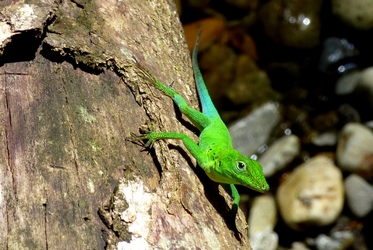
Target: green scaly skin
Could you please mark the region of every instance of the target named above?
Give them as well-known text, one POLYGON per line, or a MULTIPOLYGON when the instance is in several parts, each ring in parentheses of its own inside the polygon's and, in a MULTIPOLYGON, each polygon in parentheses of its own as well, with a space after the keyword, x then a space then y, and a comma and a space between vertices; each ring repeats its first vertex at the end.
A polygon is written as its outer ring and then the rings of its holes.
POLYGON ((171 132, 151 132, 147 134, 137 135, 134 140, 148 139, 146 146, 151 147, 156 140, 173 139, 178 139, 182 141, 188 150, 197 161, 199 166, 204 170, 210 179, 223 185, 231 189, 233 200, 232 215, 235 219, 240 199, 240 196, 235 185, 241 185, 259 192, 264 192, 269 190, 269 186, 266 181, 261 166, 258 162, 243 155, 233 148, 231 138, 228 129, 220 117, 210 97, 201 74, 198 64, 197 59, 198 46, 201 33, 199 33, 194 49, 192 59, 195 78, 198 92, 202 107, 202 113, 188 106, 184 98, 182 97, 170 87, 165 86, 149 73, 144 71, 153 81, 157 88, 173 99, 180 109, 200 131, 199 144, 196 144, 193 140, 183 133, 171 132))

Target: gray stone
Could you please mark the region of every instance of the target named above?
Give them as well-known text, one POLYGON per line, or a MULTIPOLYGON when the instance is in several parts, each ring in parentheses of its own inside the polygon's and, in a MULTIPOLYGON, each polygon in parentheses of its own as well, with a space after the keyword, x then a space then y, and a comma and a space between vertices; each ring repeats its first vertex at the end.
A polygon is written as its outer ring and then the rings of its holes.
POLYGON ((330 237, 324 234, 320 234, 315 240, 316 248, 319 250, 344 250, 351 246, 354 241, 354 237, 351 231, 341 231, 341 232, 337 232, 333 233, 330 237))
POLYGON ((278 236, 276 232, 272 231, 263 231, 265 232, 260 232, 256 233, 249 238, 250 239, 250 243, 253 250, 276 250, 278 245, 278 236))
POLYGON ((231 136, 234 148, 243 154, 249 156, 255 153, 261 145, 262 146, 267 141, 272 130, 280 121, 280 114, 276 105, 272 103, 267 103, 254 110, 251 114, 239 120, 230 126, 229 125, 229 129, 231 136))
POLYGON ((287 135, 289 136, 284 136, 279 139, 271 145, 267 151, 260 157, 259 161, 263 168, 264 175, 268 178, 278 171, 283 169, 285 167, 299 154, 300 150, 300 141, 298 137, 294 135, 287 135))
POLYGON ((335 64, 338 61, 351 57, 359 55, 360 52, 357 50, 355 46, 346 39, 345 38, 329 37, 324 41, 323 45, 323 49, 320 58, 319 66, 319 70, 324 73, 329 69, 331 65, 335 64))
POLYGON ((373 187, 369 184, 361 177, 355 174, 350 174, 345 180, 345 186, 347 203, 349 207, 353 214, 360 218, 365 216, 372 211, 373 207, 373 187))
POLYGON ((343 75, 337 80, 335 89, 335 93, 338 95, 344 95, 351 94, 355 89, 358 84, 361 75, 360 71, 356 70, 351 71, 343 75))

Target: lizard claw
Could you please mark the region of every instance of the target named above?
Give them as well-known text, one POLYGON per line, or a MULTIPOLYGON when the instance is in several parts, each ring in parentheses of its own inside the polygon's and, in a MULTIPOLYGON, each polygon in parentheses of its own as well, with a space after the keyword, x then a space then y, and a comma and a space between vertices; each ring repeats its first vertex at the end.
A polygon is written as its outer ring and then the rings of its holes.
POLYGON ((143 142, 142 145, 147 148, 152 148, 155 140, 154 140, 148 137, 152 133, 150 132, 143 134, 136 134, 132 132, 130 133, 130 137, 125 138, 125 140, 135 142, 143 140, 149 140, 144 144, 143 142))
POLYGON ((147 144, 146 142, 145 147, 149 148, 150 150, 152 148, 154 144, 154 140, 150 139, 148 139, 147 144))
POLYGON ((173 88, 175 81, 172 81, 171 85, 170 83, 168 87, 169 89, 173 89, 173 88))

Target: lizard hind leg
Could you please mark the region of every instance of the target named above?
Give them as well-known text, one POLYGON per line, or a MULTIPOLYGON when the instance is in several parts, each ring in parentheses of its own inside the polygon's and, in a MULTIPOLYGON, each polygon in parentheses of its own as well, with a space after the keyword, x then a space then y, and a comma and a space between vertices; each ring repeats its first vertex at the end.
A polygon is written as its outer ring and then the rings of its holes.
POLYGON ((174 83, 175 82, 172 83, 170 87, 167 87, 157 80, 153 79, 155 83, 156 87, 162 91, 174 101, 177 105, 182 113, 187 116, 196 127, 201 131, 211 123, 211 119, 199 111, 194 109, 189 106, 188 105, 184 98, 179 94, 172 88, 174 83))
POLYGON ((155 78, 151 73, 139 66, 139 69, 143 72, 145 76, 152 80, 156 87, 172 99, 177 105, 182 113, 187 116, 196 127, 201 131, 206 127, 211 124, 211 121, 209 117, 199 111, 192 108, 187 104, 184 98, 173 89, 174 82, 173 81, 169 87, 168 87, 155 78))

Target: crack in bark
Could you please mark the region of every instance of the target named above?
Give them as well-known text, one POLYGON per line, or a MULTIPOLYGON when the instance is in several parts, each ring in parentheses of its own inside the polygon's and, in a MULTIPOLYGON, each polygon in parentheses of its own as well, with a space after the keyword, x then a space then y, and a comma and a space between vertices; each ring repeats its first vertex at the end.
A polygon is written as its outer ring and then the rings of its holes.
POLYGON ((5 133, 7 160, 7 166, 11 174, 13 190, 15 195, 16 201, 17 199, 16 185, 14 165, 12 160, 11 151, 11 141, 10 137, 11 137, 12 123, 12 116, 9 103, 8 89, 7 82, 7 78, 5 78, 4 85, 4 90, 5 108, 8 115, 5 118, 5 124, 4 129, 5 133))
POLYGON ((13 75, 18 76, 31 75, 29 73, 15 72, 9 72, 5 71, 2 73, 0 73, 0 75, 13 75))
POLYGON ((187 213, 194 218, 193 212, 189 209, 187 208, 185 204, 181 201, 182 202, 180 202, 182 206, 187 213))
POLYGON ((64 79, 62 77, 61 79, 63 84, 62 85, 64 92, 65 96, 65 100, 68 112, 67 119, 67 121, 69 125, 69 129, 70 139, 73 146, 73 157, 74 163, 76 170, 78 179, 80 179, 79 170, 79 165, 77 160, 76 145, 74 137, 74 131, 73 126, 71 122, 70 116, 71 112, 70 103, 69 105, 68 95, 66 87, 66 83, 64 79))
MULTIPOLYGON (((45 249, 47 250, 49 249, 48 244, 48 240, 47 223, 47 215, 48 211, 47 213, 48 198, 46 198, 46 200, 44 204, 43 203, 44 209, 44 227, 45 243, 45 249)), ((44 189, 46 197, 47 197, 47 191, 44 185, 44 189)))
MULTIPOLYGON (((9 171, 11 175, 12 184, 13 193, 14 191, 14 196, 17 201, 17 195, 15 182, 14 171, 14 166, 12 163, 11 153, 10 140, 10 131, 12 127, 12 118, 11 112, 9 107, 8 86, 7 78, 5 76, 4 83, 4 92, 3 92, 5 103, 5 109, 7 116, 5 114, 4 121, 4 126, 6 150, 7 157, 6 160, 7 168, 9 171)), ((5 209, 7 225, 6 226, 7 235, 11 235, 11 233, 9 225, 10 221, 9 222, 10 217, 9 212, 9 207, 8 205, 9 201, 9 197, 5 203, 5 209)), ((9 244, 8 237, 6 237, 6 249, 9 249, 9 244)), ((10 199, 11 201, 11 197, 10 195, 10 199)))
POLYGON ((75 4, 78 8, 84 9, 84 5, 79 3, 77 2, 79 1, 73 0, 70 1, 75 4))

